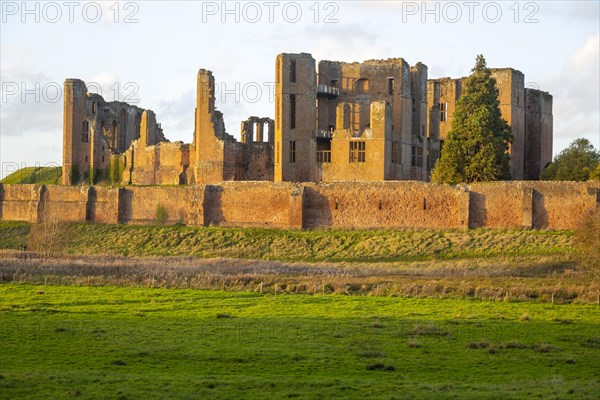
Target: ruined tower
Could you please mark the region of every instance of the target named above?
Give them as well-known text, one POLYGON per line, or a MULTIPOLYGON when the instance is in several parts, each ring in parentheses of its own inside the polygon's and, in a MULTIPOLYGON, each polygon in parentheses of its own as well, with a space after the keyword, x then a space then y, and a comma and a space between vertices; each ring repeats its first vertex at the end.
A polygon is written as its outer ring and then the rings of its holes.
POLYGON ((64 83, 63 138, 63 151, 62 184, 69 185, 78 181, 81 173, 80 168, 80 151, 84 151, 82 141, 89 140, 89 125, 85 119, 85 101, 87 90, 85 83, 78 79, 67 79, 64 83))
POLYGON ((524 74, 521 72, 512 68, 501 68, 499 69, 491 69, 491 74, 496 80, 496 85, 499 90, 499 97, 500 109, 502 116, 508 123, 511 128, 513 137, 513 141, 510 146, 510 161, 509 163, 512 180, 524 180, 525 146, 525 103, 524 74))
POLYGON ((553 121, 552 108, 553 98, 549 93, 534 89, 525 88, 525 101, 526 105, 525 114, 525 174, 524 178, 528 180, 536 180, 540 178, 541 173, 548 163, 552 162, 552 143, 553 121))
POLYGON ((317 79, 315 61, 310 54, 303 53, 299 54, 279 54, 276 59, 275 113, 274 168, 274 181, 309 181, 314 180, 315 143, 314 139, 316 124, 316 85, 317 79))
POLYGON ((196 162, 194 167, 196 183, 213 183, 220 182, 224 179, 223 150, 223 146, 219 142, 216 136, 215 105, 215 91, 214 78, 212 72, 204 69, 200 69, 197 78, 197 94, 195 116, 194 147, 195 147, 196 162))

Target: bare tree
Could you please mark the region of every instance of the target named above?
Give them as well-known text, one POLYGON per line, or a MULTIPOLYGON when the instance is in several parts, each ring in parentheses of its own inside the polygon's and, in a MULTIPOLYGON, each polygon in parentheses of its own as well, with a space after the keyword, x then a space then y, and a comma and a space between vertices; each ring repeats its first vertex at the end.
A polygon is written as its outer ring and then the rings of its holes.
POLYGON ((38 223, 31 226, 28 238, 28 249, 32 251, 36 252, 45 258, 55 257, 64 253, 68 243, 67 224, 59 222, 57 218, 49 216, 46 210, 42 210, 38 223))

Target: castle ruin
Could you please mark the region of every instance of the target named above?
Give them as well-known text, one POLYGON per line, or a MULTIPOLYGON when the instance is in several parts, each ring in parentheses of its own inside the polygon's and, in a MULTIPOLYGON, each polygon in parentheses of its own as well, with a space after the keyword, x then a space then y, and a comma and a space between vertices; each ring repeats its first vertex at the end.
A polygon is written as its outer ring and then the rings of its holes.
MULTIPOLYGON (((241 122, 240 142, 226 131, 223 114, 215 108, 215 81, 211 71, 200 69, 197 79, 193 143, 168 142, 154 112, 121 102, 107 102, 98 94, 89 93, 83 81, 71 78, 65 81, 62 183, 66 185, 107 180, 120 185, 197 185, 233 181, 317 182, 406 180, 427 181, 433 168, 443 149, 443 144, 450 129, 455 105, 461 94, 464 78, 428 79, 428 67, 420 62, 412 66, 400 58, 350 63, 324 60, 317 63, 309 53, 277 55, 275 69, 275 119, 253 116, 241 122)), ((552 157, 552 95, 526 86, 523 73, 511 68, 491 69, 500 92, 500 110, 512 129, 514 140, 510 148, 512 178, 516 180, 536 180, 552 157)))

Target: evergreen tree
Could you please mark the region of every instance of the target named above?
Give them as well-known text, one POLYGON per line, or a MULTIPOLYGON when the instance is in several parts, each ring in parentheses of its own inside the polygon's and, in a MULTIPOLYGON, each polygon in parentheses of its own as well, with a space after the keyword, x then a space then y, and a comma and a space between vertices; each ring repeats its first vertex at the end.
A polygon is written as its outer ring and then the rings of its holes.
POLYGON ((498 97, 499 91, 496 86, 496 80, 492 77, 483 55, 478 55, 471 75, 464 80, 462 93, 456 104, 452 124, 443 148, 441 156, 434 168, 431 178, 433 182, 453 184, 464 182, 506 180, 510 179, 509 158, 508 152, 512 137, 510 126, 501 116, 498 97))
POLYGON ((585 181, 591 179, 600 179, 600 152, 596 151, 590 141, 584 138, 580 138, 574 140, 568 147, 562 151, 555 157, 554 161, 547 166, 542 173, 541 180, 547 180, 574 181, 585 181))

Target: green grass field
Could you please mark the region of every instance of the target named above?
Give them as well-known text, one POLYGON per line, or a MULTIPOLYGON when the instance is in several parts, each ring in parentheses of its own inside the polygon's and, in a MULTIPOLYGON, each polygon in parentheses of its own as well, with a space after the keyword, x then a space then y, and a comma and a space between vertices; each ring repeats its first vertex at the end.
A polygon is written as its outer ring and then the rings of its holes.
POLYGON ((17 170, 0 181, 0 183, 11 184, 59 184, 62 173, 62 167, 27 167, 17 170))
POLYGON ((5 399, 143 399, 253 399, 278 398, 319 399, 499 399, 596 399, 600 388, 600 316, 597 306, 425 299, 386 297, 318 295, 263 295, 256 293, 141 288, 46 286, 5 283, 0 286, 1 309, 0 350, 1 357, 0 390, 5 399))
POLYGON ((488 230, 339 230, 287 231, 272 229, 76 224, 57 227, 63 254, 51 258, 29 251, 31 224, 18 222, 0 222, 0 394, 6 399, 292 399, 597 399, 600 388, 600 330, 599 283, 584 279, 573 261, 573 233, 568 231, 488 230))

